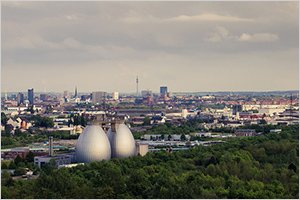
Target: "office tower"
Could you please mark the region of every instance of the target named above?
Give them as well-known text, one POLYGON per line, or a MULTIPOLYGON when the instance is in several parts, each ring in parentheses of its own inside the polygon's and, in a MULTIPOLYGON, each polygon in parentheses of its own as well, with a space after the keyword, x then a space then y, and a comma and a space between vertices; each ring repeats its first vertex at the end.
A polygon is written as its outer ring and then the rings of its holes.
POLYGON ((40 100, 42 101, 46 101, 48 98, 47 94, 40 94, 40 100))
POLYGON ((34 103, 34 89, 32 88, 30 89, 28 89, 28 99, 30 104, 33 105, 34 103))
POLYGON ((138 75, 136 79, 136 85, 137 83, 136 88, 136 96, 139 96, 138 85, 139 81, 138 80, 138 75))
POLYGON ((95 104, 105 103, 106 93, 107 92, 98 91, 96 92, 92 92, 92 102, 95 104))
POLYGON ((24 103, 24 94, 22 93, 18 93, 17 97, 17 101, 18 105, 20 105, 24 103))
POLYGON ((118 92, 114 92, 112 93, 112 97, 114 100, 118 100, 119 98, 119 93, 118 92))
POLYGON ((243 110, 242 105, 233 105, 232 114, 235 115, 239 112, 241 112, 243 110))
POLYGON ((168 91, 168 88, 165 86, 161 86, 160 89, 160 95, 163 96, 167 95, 168 91))

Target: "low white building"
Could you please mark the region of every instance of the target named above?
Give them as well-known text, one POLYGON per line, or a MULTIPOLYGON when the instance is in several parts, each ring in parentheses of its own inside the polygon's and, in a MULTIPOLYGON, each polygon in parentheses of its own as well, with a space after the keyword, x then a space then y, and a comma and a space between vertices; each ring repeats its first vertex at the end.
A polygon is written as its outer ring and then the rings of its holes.
POLYGON ((137 144, 136 145, 137 155, 141 155, 142 156, 146 155, 149 151, 149 145, 147 144, 139 143, 137 144))
POLYGON ((211 137, 211 132, 202 132, 198 133, 195 133, 194 136, 201 137, 211 137))
POLYGON ((258 110, 259 114, 265 114, 271 116, 276 115, 280 113, 285 111, 285 108, 271 108, 267 107, 265 108, 259 108, 258 110))
POLYGON ((55 160, 57 166, 62 165, 71 164, 74 160, 75 162, 75 156, 72 154, 60 154, 62 155, 48 156, 35 156, 34 159, 34 164, 38 166, 40 168, 44 166, 44 165, 48 163, 53 159, 55 160))

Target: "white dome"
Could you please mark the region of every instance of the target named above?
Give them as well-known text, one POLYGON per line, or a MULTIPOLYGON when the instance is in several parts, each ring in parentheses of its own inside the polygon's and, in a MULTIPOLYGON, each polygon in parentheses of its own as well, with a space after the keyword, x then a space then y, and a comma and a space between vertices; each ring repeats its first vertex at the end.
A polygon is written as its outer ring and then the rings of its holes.
POLYGON ((76 156, 77 162, 84 162, 84 163, 88 162, 104 160, 109 160, 111 157, 111 149, 109 141, 105 133, 101 127, 97 125, 89 125, 84 129, 83 133, 79 136, 76 146, 76 156))
POLYGON ((116 127, 116 132, 113 132, 111 128, 108 131, 107 135, 109 139, 111 147, 112 157, 115 158, 123 158, 133 156, 136 154, 136 150, 135 141, 133 136, 131 132, 128 127, 124 124, 117 124, 116 127))

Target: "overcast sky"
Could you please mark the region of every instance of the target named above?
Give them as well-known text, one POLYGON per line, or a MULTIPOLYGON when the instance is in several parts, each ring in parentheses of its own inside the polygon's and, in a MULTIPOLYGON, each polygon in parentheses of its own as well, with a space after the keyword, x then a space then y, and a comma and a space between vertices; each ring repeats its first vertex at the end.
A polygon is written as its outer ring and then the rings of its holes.
POLYGON ((293 2, 21 2, 2 2, 1 19, 2 49, 1 83, 2 91, 25 91, 32 87, 37 91, 61 91, 66 90, 73 91, 76 84, 79 92, 103 91, 136 92, 136 87, 135 79, 138 74, 140 90, 150 89, 157 93, 160 86, 165 85, 173 92, 230 91, 262 91, 298 89, 299 79, 298 59, 299 47, 299 41, 298 2, 293 2))

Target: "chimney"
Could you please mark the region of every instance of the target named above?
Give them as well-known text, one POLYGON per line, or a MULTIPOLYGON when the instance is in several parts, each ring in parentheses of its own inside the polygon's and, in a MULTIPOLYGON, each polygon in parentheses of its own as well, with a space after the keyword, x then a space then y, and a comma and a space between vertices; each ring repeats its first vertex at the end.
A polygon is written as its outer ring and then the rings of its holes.
POLYGON ((114 119, 111 123, 111 127, 113 133, 114 131, 116 134, 116 125, 117 125, 115 120, 114 119))
POLYGON ((53 138, 51 135, 49 138, 49 156, 53 156, 53 138))

